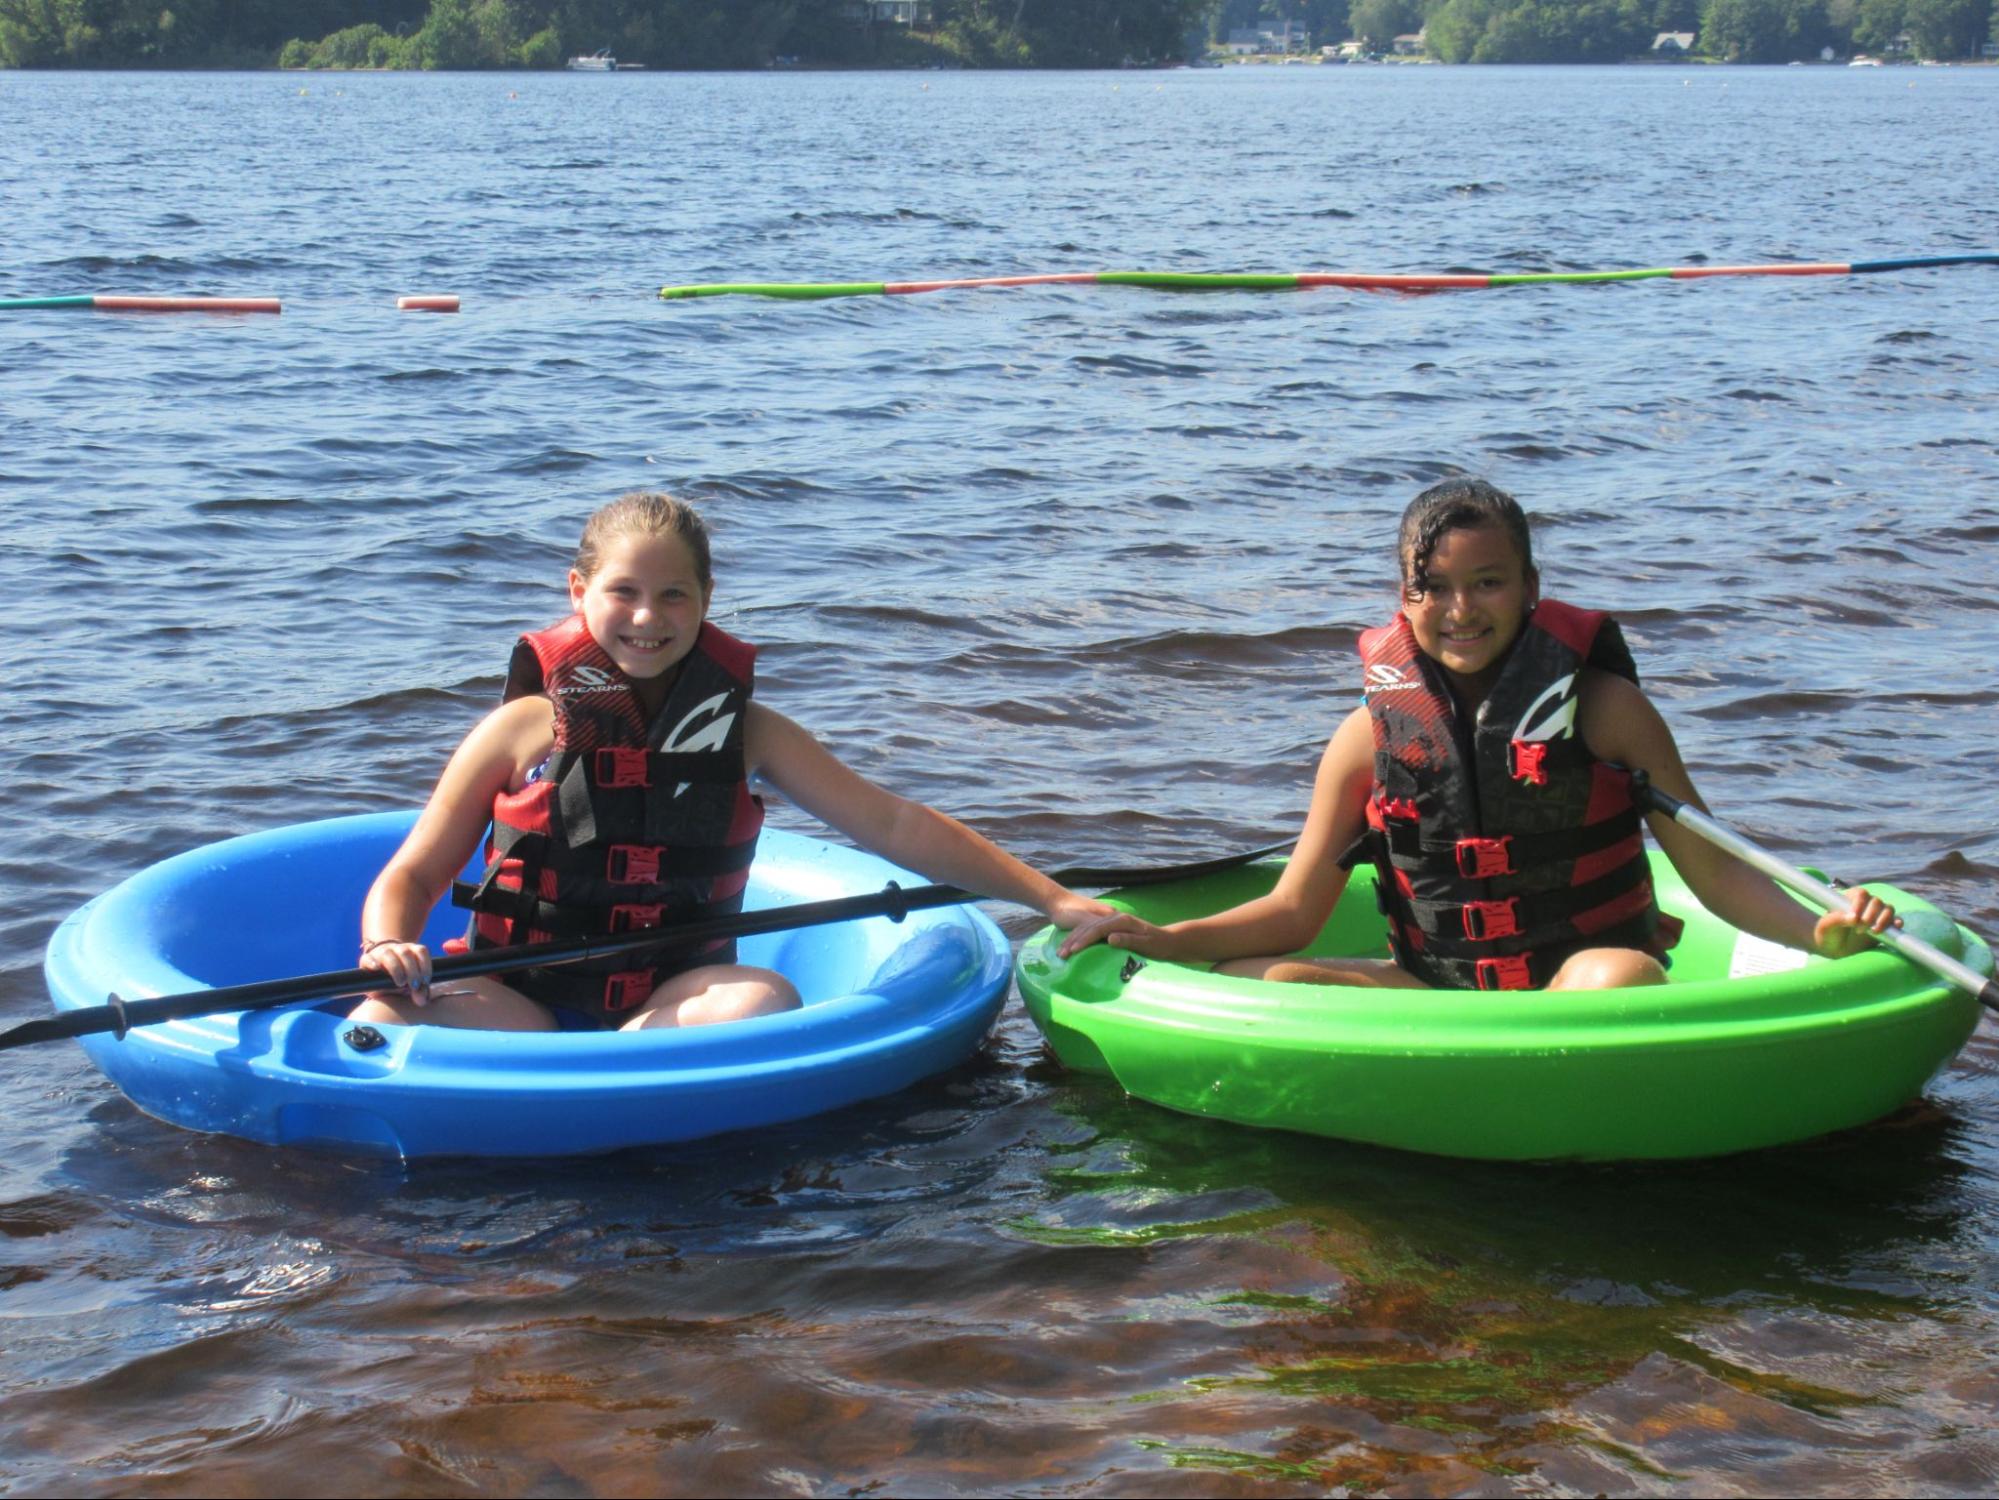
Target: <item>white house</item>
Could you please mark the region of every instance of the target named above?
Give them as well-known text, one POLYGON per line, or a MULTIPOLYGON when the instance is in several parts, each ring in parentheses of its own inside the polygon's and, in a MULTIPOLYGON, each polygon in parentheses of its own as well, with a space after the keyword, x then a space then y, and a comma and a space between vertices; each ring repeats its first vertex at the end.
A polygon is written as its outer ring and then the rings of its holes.
POLYGON ((1294 29, 1287 22, 1282 31, 1265 28, 1231 28, 1224 45, 1226 50, 1235 55, 1283 54, 1299 49, 1310 51, 1310 35, 1301 29, 1294 29))
POLYGON ((1696 38, 1696 32, 1658 32, 1650 49, 1653 53, 1667 56, 1685 54, 1692 51, 1696 38))
POLYGON ((847 0, 842 12, 846 19, 858 23, 870 22, 908 26, 929 24, 933 18, 933 0, 847 0))

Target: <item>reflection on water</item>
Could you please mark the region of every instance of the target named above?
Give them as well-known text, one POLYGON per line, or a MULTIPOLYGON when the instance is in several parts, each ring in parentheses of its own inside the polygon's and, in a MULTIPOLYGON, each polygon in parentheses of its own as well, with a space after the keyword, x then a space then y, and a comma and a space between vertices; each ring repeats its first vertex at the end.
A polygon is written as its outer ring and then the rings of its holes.
POLYGON ((175 1133, 107 1104, 63 1165, 63 1194, 9 1208, 8 1235, 39 1240, 38 1312, 12 1351, 62 1378, 9 1399, 10 1475, 25 1487, 75 1462, 110 1487, 141 1481, 170 1493, 280 1487, 307 1462, 371 1489, 845 1490, 892 1475, 895 1490, 983 1493, 1048 1485, 1154 1492, 1178 1473, 1193 1490, 1450 1492, 1518 1479, 1599 1493, 1669 1486, 1823 1492, 1863 1471, 1919 1487, 1990 1488, 1996 1455, 1974 1412, 1993 1394, 1986 1360, 1963 1336, 1983 1318, 1967 1124, 1933 1103, 1839 1139, 1717 1163, 1628 1169, 1470 1165, 1185 1120, 1039 1062, 1015 1021, 977 1066, 889 1101, 798 1126, 680 1149, 569 1163, 381 1166, 175 1133))
MULTIPOLYGON (((1099 288, 800 305, 654 303, 664 281, 991 274, 1048 269, 1543 269, 1982 250, 1999 240, 1993 69, 1229 70, 1114 92, 1104 75, 531 78, 354 76, 305 96, 276 75, 9 75, 0 86, 0 195, 11 215, 0 292, 278 292, 287 312, 258 322, 10 314, 0 382, 12 774, 0 787, 0 1020, 40 1010, 39 949, 69 909, 143 864, 233 832, 412 803, 497 686, 511 636, 552 618, 580 516, 636 484, 690 492, 716 524, 719 622, 762 644, 760 693, 895 789, 937 802, 1041 862, 1161 863, 1263 844, 1296 824, 1326 730, 1354 699, 1353 638, 1391 608, 1387 538, 1416 488, 1460 471, 1492 475, 1529 505, 1551 593, 1615 608, 1711 802, 1794 857, 1896 881, 1991 933, 1999 924, 1999 836, 1989 819, 1999 482, 1991 274, 1560 288, 1430 298, 1161 296, 1099 288), (393 293, 460 292, 459 318, 397 318, 393 293)), ((68 1047, 9 1054, 0 1075, 0 1489, 74 1493, 1984 1493, 1994 1490, 1997 1052, 1986 1031, 1909 1111, 1854 1135, 1736 1160, 1636 1169, 1462 1165, 1182 1119, 1052 1068, 1016 1006, 974 1063, 895 1098, 766 1132, 585 1162, 386 1166, 182 1133, 137 1115, 68 1047)))

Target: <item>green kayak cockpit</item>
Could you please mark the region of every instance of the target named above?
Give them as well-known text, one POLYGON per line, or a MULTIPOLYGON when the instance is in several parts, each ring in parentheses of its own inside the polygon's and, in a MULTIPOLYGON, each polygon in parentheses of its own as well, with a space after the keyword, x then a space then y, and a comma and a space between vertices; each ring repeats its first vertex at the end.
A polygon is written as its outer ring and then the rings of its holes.
MULTIPOLYGON (((1404 990, 1246 980, 1098 946, 1059 961, 1053 928, 1037 933, 1021 949, 1016 974, 1029 1012, 1065 1066, 1111 1075, 1133 1096, 1195 1115, 1452 1156, 1510 1160, 1698 1157, 1771 1146, 1866 1123, 1903 1105, 1962 1047, 1978 1020, 1979 1003, 1899 956, 1877 949, 1832 963, 1747 936, 1701 908, 1663 855, 1651 856, 1661 910, 1685 922, 1666 984, 1592 992, 1404 990)), ((1268 891, 1280 866, 1269 862, 1202 879, 1114 893, 1105 899, 1157 923, 1218 911, 1268 891)), ((1360 866, 1307 957, 1387 957, 1384 923, 1375 906, 1371 867, 1360 866)), ((1908 930, 1987 975, 1994 961, 1986 944, 1917 896, 1870 882, 1898 908, 1908 930)))

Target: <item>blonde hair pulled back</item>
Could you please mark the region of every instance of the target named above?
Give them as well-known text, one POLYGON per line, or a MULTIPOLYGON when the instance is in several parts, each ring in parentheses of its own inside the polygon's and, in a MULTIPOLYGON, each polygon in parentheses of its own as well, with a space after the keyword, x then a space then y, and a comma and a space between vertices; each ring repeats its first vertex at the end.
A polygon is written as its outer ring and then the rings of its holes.
POLYGON ((586 581, 593 577, 602 564, 603 553, 611 543, 626 537, 652 538, 670 536, 678 538, 688 549, 703 589, 713 586, 709 535, 705 522, 690 504, 661 491, 635 491, 619 497, 594 512, 585 525, 572 567, 586 581))

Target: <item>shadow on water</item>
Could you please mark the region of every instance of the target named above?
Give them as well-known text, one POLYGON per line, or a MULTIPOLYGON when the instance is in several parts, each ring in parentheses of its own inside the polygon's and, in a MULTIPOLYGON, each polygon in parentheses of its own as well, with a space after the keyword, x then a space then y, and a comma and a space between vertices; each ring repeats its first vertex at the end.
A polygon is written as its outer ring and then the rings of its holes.
POLYGON ((1125 1248, 1221 1236, 1244 1246, 1252 1274, 1209 1301, 1240 1316, 1242 1369, 1188 1380, 1148 1446, 1172 1467, 1317 1488, 1434 1490, 1535 1473, 1599 1490, 1727 1474, 1735 1434, 1748 1433, 1799 1474, 1811 1473, 1817 1446, 1887 1396, 1859 1370, 1816 1366, 1809 1356, 1827 1326, 1862 1340, 1953 1314, 1936 1303, 1937 1274, 1969 1252, 1959 1118, 1923 1100, 1876 1126, 1782 1150, 1700 1162, 1619 1166, 1461 1162, 1184 1119, 1125 1098, 1112 1084, 1069 1078, 1057 1107, 1089 1132, 1048 1156, 1045 1203, 1008 1228, 1041 1244, 1125 1248), (1260 1409, 1255 1448, 1187 1440, 1202 1420, 1180 1408, 1203 1399, 1260 1409))

